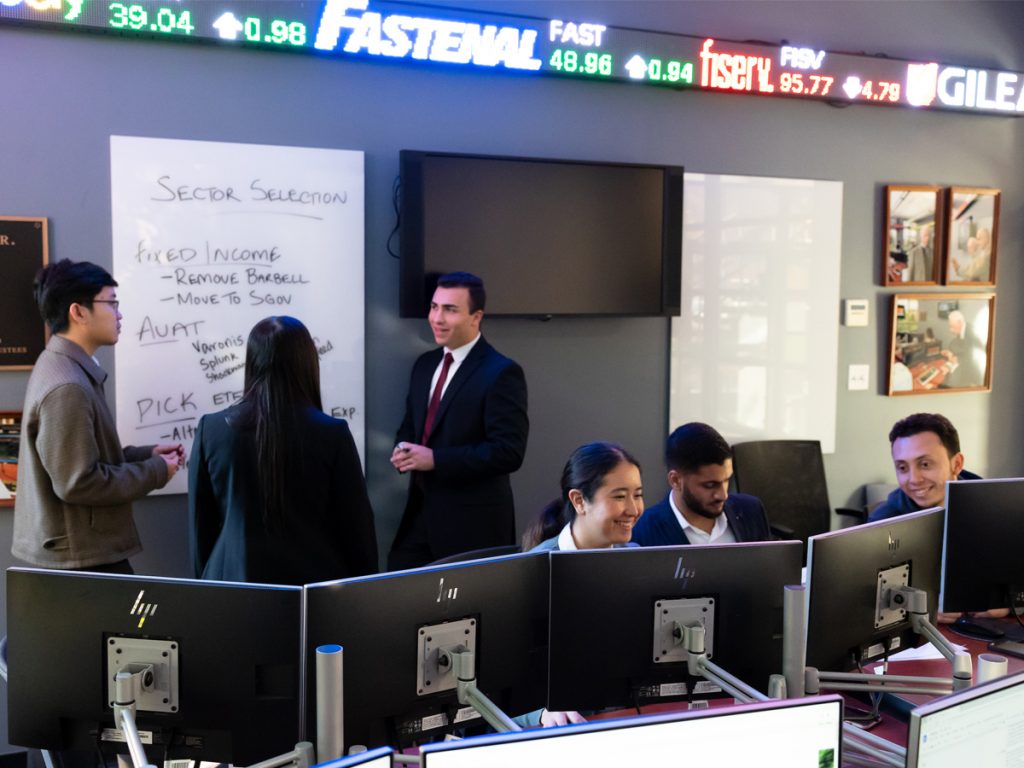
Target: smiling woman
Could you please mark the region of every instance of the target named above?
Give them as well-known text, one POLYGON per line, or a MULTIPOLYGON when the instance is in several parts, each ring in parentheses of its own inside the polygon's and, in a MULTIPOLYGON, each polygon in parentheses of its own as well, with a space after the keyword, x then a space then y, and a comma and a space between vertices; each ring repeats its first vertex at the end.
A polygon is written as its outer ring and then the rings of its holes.
POLYGON ((561 481, 561 496, 550 503, 524 535, 523 549, 527 551, 594 549, 637 545, 631 543, 632 531, 644 508, 640 465, 623 447, 612 443, 594 442, 579 447, 572 453, 563 470, 561 481))

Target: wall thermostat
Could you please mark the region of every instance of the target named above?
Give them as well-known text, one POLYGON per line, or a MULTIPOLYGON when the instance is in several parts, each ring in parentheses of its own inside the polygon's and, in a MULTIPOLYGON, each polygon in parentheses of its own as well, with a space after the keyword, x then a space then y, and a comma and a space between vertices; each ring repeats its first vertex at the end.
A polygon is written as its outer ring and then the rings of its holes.
POLYGON ((869 301, 865 299, 845 299, 843 302, 843 325, 850 327, 865 327, 869 325, 869 301))

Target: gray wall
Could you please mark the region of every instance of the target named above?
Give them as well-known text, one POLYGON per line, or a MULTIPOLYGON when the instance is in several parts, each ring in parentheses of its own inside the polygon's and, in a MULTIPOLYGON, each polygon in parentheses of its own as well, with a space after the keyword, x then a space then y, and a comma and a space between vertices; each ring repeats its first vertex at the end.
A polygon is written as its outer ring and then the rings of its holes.
MULTIPOLYGON (((1019 388, 1024 277, 1019 258, 1024 242, 1024 120, 983 117, 697 93, 676 93, 648 88, 406 67, 2 27, 0 39, 0 214, 50 216, 52 257, 110 262, 109 134, 357 149, 366 151, 367 475, 383 550, 391 542, 406 488, 387 463, 412 359, 431 344, 424 322, 397 319, 397 265, 384 248, 394 223, 390 197, 401 148, 682 164, 691 171, 836 179, 844 182, 842 297, 872 300, 871 328, 839 330, 837 451, 825 460, 833 506, 858 503, 862 483, 892 480, 886 433, 894 420, 915 410, 942 410, 960 427, 969 468, 987 475, 1024 475, 1019 388), (889 398, 884 396, 890 293, 879 287, 881 185, 912 182, 995 186, 1004 190, 999 248, 998 313, 993 393, 889 398), (845 392, 845 368, 852 363, 871 363, 873 387, 869 392, 845 392)), ((526 463, 515 479, 520 526, 556 492, 559 470, 572 446, 589 439, 614 438, 634 450, 645 467, 649 499, 661 495, 660 447, 666 428, 667 319, 559 319, 547 323, 491 318, 484 329, 495 346, 524 364, 530 387, 532 433, 526 463)), ((783 40, 835 51, 856 51, 1024 71, 1019 31, 1024 28, 1024 4, 1013 2, 626 2, 510 0, 475 4, 498 10, 733 39, 783 40)), ((140 572, 188 576, 184 496, 141 501, 135 508, 147 551, 133 561, 140 572)), ((20 409, 28 374, 0 372, 0 409, 20 409)), ((11 511, 0 511, 0 567, 10 565, 11 511)), ((1 718, 0 739, 6 744, 6 718, 1 718)), ((112 370, 112 353, 100 360, 112 370)))

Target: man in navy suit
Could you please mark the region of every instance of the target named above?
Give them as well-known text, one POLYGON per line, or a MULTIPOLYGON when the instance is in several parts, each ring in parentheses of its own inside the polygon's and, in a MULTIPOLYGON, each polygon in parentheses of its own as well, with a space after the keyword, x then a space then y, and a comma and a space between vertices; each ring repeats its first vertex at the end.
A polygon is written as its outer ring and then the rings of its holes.
POLYGON ((459 552, 515 543, 514 503, 509 475, 521 466, 526 448, 528 429, 526 381, 520 365, 496 351, 479 333, 486 299, 482 279, 467 273, 453 273, 440 277, 430 305, 429 322, 438 348, 419 357, 413 366, 403 422, 398 431, 391 462, 401 473, 411 473, 408 501, 387 561, 389 570, 413 568, 459 552))
POLYGON ((771 536, 764 506, 758 498, 743 494, 728 494, 728 485, 733 473, 731 448, 718 432, 707 424, 692 422, 677 428, 668 438, 665 454, 670 492, 662 501, 646 509, 634 528, 632 541, 644 546, 700 544, 717 544, 770 540, 771 536))

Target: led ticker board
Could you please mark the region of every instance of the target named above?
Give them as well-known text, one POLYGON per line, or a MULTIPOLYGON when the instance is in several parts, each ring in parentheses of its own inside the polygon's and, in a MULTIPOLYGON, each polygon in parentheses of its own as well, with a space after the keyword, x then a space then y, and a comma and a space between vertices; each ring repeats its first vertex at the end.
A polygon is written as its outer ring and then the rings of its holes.
POLYGON ((750 43, 611 27, 593 20, 545 19, 373 0, 136 0, 0 0, 0 20, 155 38, 168 38, 306 51, 339 57, 399 61, 438 66, 477 68, 526 74, 627 82, 670 88, 830 101, 835 103, 895 106, 1014 116, 1024 115, 1024 73, 852 54, 832 53, 809 46, 750 43))

